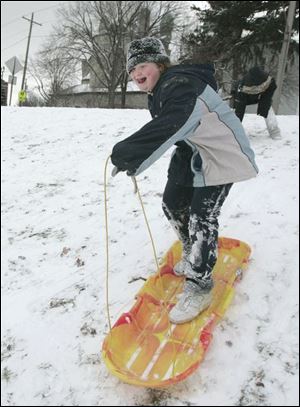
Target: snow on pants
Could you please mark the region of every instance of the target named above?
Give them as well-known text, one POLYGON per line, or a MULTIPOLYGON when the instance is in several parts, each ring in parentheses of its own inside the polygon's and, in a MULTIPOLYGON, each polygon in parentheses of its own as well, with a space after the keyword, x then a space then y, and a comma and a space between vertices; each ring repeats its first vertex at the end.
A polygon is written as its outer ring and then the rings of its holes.
POLYGON ((221 208, 228 194, 232 184, 227 184, 215 186, 199 187, 191 187, 179 186, 168 180, 165 188, 162 205, 165 214, 183 245, 183 259, 187 260, 185 274, 188 280, 192 280, 203 288, 210 288, 213 286, 212 275, 213 268, 217 260, 218 232, 219 225, 218 220, 221 208))

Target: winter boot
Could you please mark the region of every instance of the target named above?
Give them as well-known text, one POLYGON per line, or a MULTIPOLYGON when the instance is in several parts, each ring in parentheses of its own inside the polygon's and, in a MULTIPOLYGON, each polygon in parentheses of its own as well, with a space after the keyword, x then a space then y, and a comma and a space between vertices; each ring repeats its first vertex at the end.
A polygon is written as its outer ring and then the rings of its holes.
POLYGON ((179 301, 177 303, 171 310, 169 314, 169 318, 171 323, 177 324, 181 324, 192 320, 198 316, 201 312, 208 308, 212 301, 212 289, 203 289, 193 282, 187 280, 184 285, 183 291, 180 295, 179 301))
POLYGON ((270 107, 267 118, 265 118, 265 120, 270 137, 275 140, 277 139, 281 139, 281 135, 280 130, 278 126, 277 120, 276 116, 272 107, 270 107))
POLYGON ((181 259, 178 263, 177 262, 173 268, 173 271, 175 275, 180 276, 184 276, 187 271, 191 269, 191 265, 189 261, 187 260, 187 256, 183 256, 182 261, 181 259))

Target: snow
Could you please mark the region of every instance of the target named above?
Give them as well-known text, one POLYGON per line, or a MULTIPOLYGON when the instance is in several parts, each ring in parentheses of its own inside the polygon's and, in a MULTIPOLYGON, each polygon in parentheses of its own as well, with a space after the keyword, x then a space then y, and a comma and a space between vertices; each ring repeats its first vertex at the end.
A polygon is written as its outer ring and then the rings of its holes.
MULTIPOLYGON (((131 134, 151 118, 146 110, 122 110, 59 108, 34 108, 2 107, 2 343, 2 406, 20 405, 44 406, 155 405, 184 406, 188 405, 225 406, 233 405, 294 406, 299 404, 298 383, 298 288, 299 284, 298 243, 298 116, 278 116, 283 140, 273 140, 268 137, 263 118, 248 113, 243 121, 255 153, 260 172, 257 178, 234 185, 224 205, 220 220, 220 235, 241 239, 250 244, 253 250, 249 268, 237 288, 233 302, 225 317, 215 330, 212 343, 200 368, 185 381, 166 389, 156 390, 132 386, 121 382, 108 372, 101 357, 101 346, 108 329, 105 298, 105 247, 103 179, 104 164, 114 144, 131 134)), ((138 277, 148 277, 155 269, 152 249, 138 199, 134 194, 131 180, 123 173, 114 178, 108 177, 109 243, 110 252, 109 285, 110 312, 112 321, 131 307, 133 297, 144 282, 138 277)), ((159 256, 163 254, 176 238, 162 211, 161 202, 171 150, 137 179, 159 256)))

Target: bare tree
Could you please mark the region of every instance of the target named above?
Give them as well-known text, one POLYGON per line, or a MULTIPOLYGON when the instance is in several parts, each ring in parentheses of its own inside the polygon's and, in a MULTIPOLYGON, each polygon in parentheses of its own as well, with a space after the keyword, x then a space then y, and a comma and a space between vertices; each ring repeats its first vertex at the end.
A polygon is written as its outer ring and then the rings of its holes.
POLYGON ((93 72, 99 85, 108 90, 108 99, 109 107, 114 107, 116 87, 120 86, 124 97, 128 79, 126 72, 126 46, 131 40, 149 35, 153 36, 162 34, 162 41, 169 41, 167 28, 172 26, 176 5, 179 2, 165 1, 72 1, 62 6, 59 12, 61 19, 61 24, 55 29, 56 45, 69 57, 75 60, 85 61, 85 65, 93 72))
POLYGON ((31 60, 29 70, 28 68, 30 74, 37 84, 37 89, 43 100, 46 105, 55 105, 56 95, 66 87, 73 83, 76 75, 76 66, 73 60, 59 48, 55 46, 52 41, 47 43, 37 55, 35 59, 31 60))

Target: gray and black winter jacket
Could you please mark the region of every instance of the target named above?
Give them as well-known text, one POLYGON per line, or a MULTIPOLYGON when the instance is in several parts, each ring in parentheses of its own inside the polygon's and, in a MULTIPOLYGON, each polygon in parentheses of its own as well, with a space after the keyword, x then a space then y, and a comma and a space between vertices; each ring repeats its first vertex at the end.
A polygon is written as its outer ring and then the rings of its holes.
POLYGON ((171 67, 161 76, 152 93, 147 97, 152 120, 132 135, 114 146, 111 157, 112 163, 122 171, 127 171, 129 175, 138 175, 150 166, 164 154, 173 144, 177 146, 172 155, 168 174, 169 178, 177 184, 182 185, 199 187, 226 184, 246 180, 255 176, 258 170, 254 160, 254 154, 243 128, 239 120, 231 109, 221 98, 216 91, 217 87, 214 77, 214 69, 212 65, 180 65, 171 67))

